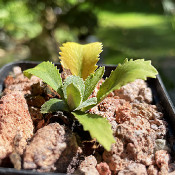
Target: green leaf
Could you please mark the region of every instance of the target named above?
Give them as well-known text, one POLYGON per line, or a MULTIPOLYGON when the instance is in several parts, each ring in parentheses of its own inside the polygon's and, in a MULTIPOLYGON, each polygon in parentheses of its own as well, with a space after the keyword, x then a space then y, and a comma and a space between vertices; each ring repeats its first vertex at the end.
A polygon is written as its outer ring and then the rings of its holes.
POLYGON ((67 99, 67 91, 66 93, 67 89, 66 91, 68 85, 72 83, 75 85, 73 86, 76 86, 79 90, 82 97, 83 97, 84 93, 85 87, 83 79, 77 76, 76 76, 70 75, 72 76, 68 76, 65 80, 63 86, 63 88, 64 98, 67 99))
POLYGON ((99 67, 101 68, 98 68, 94 74, 92 74, 89 76, 88 77, 85 81, 85 89, 83 101, 87 100, 88 98, 91 94, 95 88, 97 84, 102 77, 104 73, 105 69, 104 67, 99 67))
POLYGON ((70 110, 72 111, 79 106, 82 100, 82 96, 78 88, 72 83, 68 85, 66 89, 67 97, 67 103, 69 107, 70 110))
POLYGON ((144 59, 140 59, 133 61, 132 59, 128 61, 128 59, 126 59, 122 65, 120 63, 114 71, 112 71, 110 77, 106 79, 104 83, 101 85, 99 90, 97 94, 97 101, 99 102, 105 98, 109 93, 116 89, 118 89, 123 86, 130 82, 132 82, 136 80, 137 79, 141 79, 146 80, 147 76, 148 77, 156 78, 156 76, 158 73, 156 69, 151 65, 151 61, 144 61, 144 59))
POLYGON ((85 113, 78 111, 74 112, 72 112, 72 113, 78 121, 82 124, 85 131, 89 131, 92 138, 96 138, 99 143, 108 151, 111 149, 111 146, 115 141, 111 127, 111 126, 108 121, 104 118, 98 115, 94 114, 85 113))
POLYGON ((64 100, 59 99, 55 98, 53 98, 43 104, 41 107, 41 113, 50 113, 60 111, 68 111, 68 107, 64 100))
POLYGON ((81 102, 80 106, 79 106, 74 110, 80 110, 83 109, 81 110, 85 111, 91 108, 92 104, 93 106, 97 104, 97 98, 95 97, 88 99, 82 103, 81 102))
POLYGON ((57 92, 62 96, 62 81, 61 76, 59 72, 59 71, 55 65, 50 62, 49 61, 47 62, 43 62, 36 66, 36 67, 29 69, 28 69, 24 71, 24 75, 28 77, 29 78, 32 76, 30 75, 34 75, 40 78, 46 83, 50 86, 57 92))
POLYGON ((99 59, 99 55, 102 51, 102 43, 98 42, 82 45, 77 43, 72 42, 68 42, 63 44, 63 47, 60 47, 61 52, 60 53, 60 57, 62 66, 66 69, 70 69, 71 73, 84 79, 84 80, 92 73, 96 70, 97 66, 96 64, 99 59))

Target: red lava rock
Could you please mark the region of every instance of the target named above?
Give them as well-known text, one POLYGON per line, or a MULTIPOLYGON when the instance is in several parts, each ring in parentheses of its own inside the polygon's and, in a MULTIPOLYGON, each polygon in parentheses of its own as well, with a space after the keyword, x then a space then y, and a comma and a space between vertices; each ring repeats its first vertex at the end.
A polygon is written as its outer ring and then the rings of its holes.
MULTIPOLYGON (((162 117, 162 113, 158 111, 155 105, 152 105, 144 103, 132 103, 132 108, 125 108, 123 111, 122 108, 119 108, 119 109, 116 117, 119 122, 121 123, 125 121, 126 121, 126 124, 130 124, 128 122, 133 122, 132 126, 136 125, 135 126, 145 129, 144 128, 148 130, 154 130, 157 139, 158 138, 163 138, 166 134, 167 130, 166 127, 167 123, 164 121, 159 119, 163 118, 162 117), (126 120, 121 120, 124 118, 126 120), (144 125, 144 127, 141 126, 144 125), (132 121, 131 120, 132 118, 132 121)), ((134 128, 138 130, 140 128, 134 128)))
POLYGON ((163 114, 162 113, 158 111, 157 107, 154 105, 152 105, 144 103, 132 103, 132 109, 130 114, 132 117, 132 118, 136 117, 137 118, 138 116, 142 118, 144 118, 149 121, 149 124, 152 130, 154 130, 156 137, 156 139, 163 139, 165 136, 167 131, 167 127, 166 129, 167 123, 165 121, 161 120, 163 118, 163 114))
POLYGON ((108 164, 111 171, 113 171, 114 174, 126 167, 128 165, 129 161, 125 160, 124 161, 121 157, 122 152, 123 154, 124 149, 124 145, 122 141, 121 139, 120 141, 120 139, 116 137, 116 141, 112 146, 110 151, 106 151, 106 149, 103 154, 103 160, 108 164))
POLYGON ((81 162, 81 163, 78 168, 74 173, 76 174, 91 175, 99 175, 99 173, 96 168, 97 162, 97 161, 94 156, 90 155, 92 156, 85 157, 85 160, 81 162))
POLYGON ((154 105, 149 104, 145 103, 131 103, 132 107, 132 115, 139 115, 147 119, 152 120, 157 119, 161 119, 163 118, 163 114, 162 113, 158 111, 157 107, 154 105))
POLYGON ((128 165, 124 170, 120 171, 119 171, 118 175, 147 175, 147 173, 146 166, 142 164, 138 163, 132 163, 128 165))
POLYGON ((118 90, 116 90, 114 91, 114 95, 120 97, 118 98, 124 99, 131 102, 142 102, 151 103, 152 101, 152 94, 151 90, 147 85, 145 81, 140 79, 138 79, 133 82, 129 83, 126 85, 122 87, 118 90))
POLYGON ((167 122, 162 120, 154 119, 156 120, 150 121, 151 127, 155 132, 156 138, 159 139, 163 139, 165 136, 167 132, 167 128, 166 125, 167 127, 167 122))
POLYGON ((107 163, 106 162, 102 162, 98 164, 97 165, 96 169, 97 169, 100 175, 111 175, 111 172, 107 163))
POLYGON ((125 86, 124 88, 118 97, 116 96, 106 98, 94 108, 90 109, 90 113, 95 113, 104 117, 108 119, 112 125, 113 130, 116 137, 118 137, 115 144, 113 144, 110 152, 104 151, 103 156, 103 160, 108 164, 111 171, 115 174, 120 171, 125 169, 130 163, 134 161, 143 165, 144 166, 149 166, 155 163, 154 155, 155 147, 156 146, 155 141, 157 139, 164 139, 166 134, 166 122, 162 120, 163 114, 160 112, 158 112, 157 106, 149 104, 152 100, 146 100, 142 98, 141 103, 139 101, 137 97, 142 93, 144 85, 146 84, 139 80, 134 83, 127 86, 134 92, 134 87, 137 92, 130 97, 126 98, 126 93, 125 95, 121 95, 125 90, 125 86), (136 87, 136 84, 140 84, 140 87, 136 87), (125 100, 132 101, 131 104, 125 100), (118 99, 123 98, 125 99, 118 99))
POLYGON ((112 144, 111 149, 112 150, 108 151, 105 150, 103 154, 103 159, 107 162, 109 162, 108 158, 109 160, 110 158, 113 154, 120 155, 123 153, 124 149, 124 144, 122 140, 116 137, 116 139, 115 137, 116 142, 112 144))
POLYGON ((120 112, 118 111, 123 111, 122 115, 124 112, 124 111, 131 108, 131 105, 129 103, 122 99, 119 99, 115 97, 108 97, 106 98, 100 103, 96 106, 89 110, 90 113, 92 113, 100 115, 106 118, 107 118, 107 120, 111 123, 112 127, 113 130, 115 131, 117 125, 116 120, 117 116, 119 121, 120 120, 119 118, 119 114, 120 112))
POLYGON ((158 175, 158 168, 153 165, 150 165, 147 170, 148 175, 158 175))
POLYGON ((118 108, 116 108, 115 113, 115 115, 117 123, 122 123, 128 120, 130 120, 131 116, 130 114, 132 107, 129 103, 125 102, 124 105, 118 108))
POLYGON ((78 148, 75 137, 70 131, 65 131, 64 127, 63 127, 57 123, 52 123, 38 130, 34 136, 32 141, 31 142, 26 148, 26 150, 24 154, 24 166, 23 164, 24 169, 34 169, 38 171, 44 172, 51 171, 66 172, 67 167, 71 160, 70 158, 72 158, 76 152, 78 148), (56 162, 60 160, 61 158, 62 163, 62 167, 60 163, 61 162, 56 162))
POLYGON ((110 169, 114 174, 128 166, 130 162, 135 161, 144 165, 148 166, 154 164, 154 159, 155 139, 164 138, 166 134, 166 123, 162 120, 162 113, 158 111, 155 105, 145 103, 141 103, 135 102, 130 104, 123 99, 119 99, 115 97, 108 97, 103 100, 99 105, 89 110, 91 113, 95 113, 107 118, 112 125, 116 117, 116 125, 113 130, 115 132, 116 129, 116 134, 115 136, 119 138, 112 147, 110 152, 104 151, 103 156, 104 161, 109 165, 110 169), (157 128, 151 127, 153 123, 157 128), (125 150, 122 149, 125 147, 125 150))
POLYGON ((166 150, 158 150, 160 151, 156 151, 155 156, 155 160, 156 164, 160 169, 161 170, 159 174, 163 174, 161 175, 166 174, 168 173, 168 169, 169 169, 168 165, 170 161, 170 156, 167 152, 166 150))
POLYGON ((148 166, 149 165, 153 163, 155 142, 154 134, 150 128, 150 124, 149 123, 146 119, 139 117, 137 118, 131 118, 130 121, 126 121, 122 124, 118 124, 116 131, 116 143, 112 145, 111 151, 110 152, 104 151, 103 156, 104 161, 108 163, 110 170, 114 172, 114 174, 121 170, 123 170, 128 164, 134 160, 138 162, 142 163, 148 166))
POLYGON ((128 164, 132 161, 130 161, 127 159, 122 159, 121 156, 114 154, 112 156, 107 159, 109 160, 104 159, 107 163, 109 166, 109 167, 113 174, 117 174, 120 170, 123 170, 126 166, 127 168, 128 164))
POLYGON ((0 159, 4 159, 7 156, 15 149, 19 154, 22 154, 24 149, 25 149, 27 142, 28 138, 29 140, 33 134, 33 124, 29 113, 27 104, 22 93, 20 92, 14 92, 9 94, 2 97, 0 101, 0 152, 0 159))
POLYGON ((4 81, 5 88, 3 92, 5 94, 7 94, 11 92, 12 91, 21 91, 25 94, 26 94, 30 93, 31 87, 31 85, 35 84, 41 81, 42 80, 37 77, 33 76, 32 75, 31 79, 29 79, 23 75, 23 74, 20 67, 15 67, 14 70, 14 76, 11 75, 7 76, 7 77, 4 81))
POLYGON ((149 123, 146 119, 138 117, 139 118, 133 118, 129 121, 124 122, 124 123, 117 126, 116 132, 116 136, 124 140, 125 146, 126 148, 124 154, 123 152, 123 157, 126 157, 130 159, 144 164, 147 165, 147 166, 152 164, 153 162, 154 152, 155 142, 155 138, 153 130, 151 130, 149 123))

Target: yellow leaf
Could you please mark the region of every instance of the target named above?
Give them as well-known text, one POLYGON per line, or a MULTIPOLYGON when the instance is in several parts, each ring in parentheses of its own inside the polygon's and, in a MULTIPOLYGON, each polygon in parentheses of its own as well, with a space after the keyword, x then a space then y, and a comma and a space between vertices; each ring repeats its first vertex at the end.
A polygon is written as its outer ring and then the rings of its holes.
POLYGON ((98 58, 100 53, 102 52, 102 43, 98 42, 82 45, 77 43, 72 42, 68 42, 63 44, 63 47, 60 47, 61 52, 59 53, 60 55, 61 63, 64 69, 70 69, 71 73, 74 75, 79 76, 85 80, 89 75, 95 71, 97 67, 96 63, 98 62, 99 58, 98 58))

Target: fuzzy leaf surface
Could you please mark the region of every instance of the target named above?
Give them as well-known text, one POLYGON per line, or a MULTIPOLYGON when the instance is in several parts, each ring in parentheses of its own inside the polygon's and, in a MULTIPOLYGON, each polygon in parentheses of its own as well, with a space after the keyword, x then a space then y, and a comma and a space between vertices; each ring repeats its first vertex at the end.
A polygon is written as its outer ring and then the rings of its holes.
POLYGON ((128 59, 126 59, 123 64, 119 64, 115 70, 111 72, 111 74, 100 87, 100 88, 97 94, 97 101, 99 102, 105 98, 109 93, 116 89, 118 89, 123 86, 130 82, 132 82, 136 80, 137 79, 141 79, 145 80, 148 78, 146 77, 156 78, 156 76, 158 73, 156 69, 151 65, 151 61, 144 61, 144 59, 140 59, 133 61, 132 59, 128 61, 128 59))
POLYGON ((88 99, 82 103, 81 102, 80 106, 79 106, 74 110, 81 110, 82 109, 84 111, 88 110, 90 106, 91 108, 92 104, 93 106, 97 104, 97 98, 95 97, 88 99))
POLYGON ((61 95, 62 95, 62 81, 61 76, 59 72, 59 71, 56 66, 53 66, 55 65, 48 61, 47 62, 43 62, 39 64, 35 67, 30 69, 28 69, 24 71, 24 75, 29 78, 32 76, 30 75, 34 75, 40 78, 46 83, 50 86, 57 92, 61 95))
POLYGON ((41 113, 50 113, 60 111, 68 111, 68 107, 64 100, 59 99, 55 98, 53 98, 43 104, 41 107, 41 113))
POLYGON ((115 141, 111 127, 111 126, 108 121, 104 118, 100 116, 95 114, 85 113, 78 111, 76 112, 72 112, 72 113, 78 121, 82 124, 85 131, 89 131, 90 134, 92 138, 96 138, 99 143, 108 151, 111 149, 111 146, 115 141))
POLYGON ((68 85, 72 83, 75 85, 73 86, 76 86, 79 90, 82 97, 83 97, 84 93, 85 87, 83 79, 77 76, 76 76, 70 75, 72 76, 68 76, 65 80, 63 86, 63 88, 64 98, 67 99, 67 90, 66 90, 68 85))
POLYGON ((69 69, 73 75, 79 76, 85 80, 89 75, 95 71, 97 67, 96 63, 98 62, 99 58, 98 58, 100 53, 102 52, 102 43, 98 42, 82 45, 77 43, 71 42, 66 42, 68 43, 64 43, 62 47, 60 47, 61 52, 59 53, 62 66, 66 69, 69 69))
POLYGON ((78 107, 80 104, 82 100, 82 96, 78 88, 72 83, 68 85, 66 89, 67 97, 67 103, 69 107, 69 108, 71 111, 78 107))
POLYGON ((89 76, 88 77, 85 81, 85 89, 83 101, 87 100, 88 98, 91 94, 95 88, 97 84, 102 77, 104 73, 105 69, 104 67, 101 67, 97 69, 94 74, 92 74, 89 76))

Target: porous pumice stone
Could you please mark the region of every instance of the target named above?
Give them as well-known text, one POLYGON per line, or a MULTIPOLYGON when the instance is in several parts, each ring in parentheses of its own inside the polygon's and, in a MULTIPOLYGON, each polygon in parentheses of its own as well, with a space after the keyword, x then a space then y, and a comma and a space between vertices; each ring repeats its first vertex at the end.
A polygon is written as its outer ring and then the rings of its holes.
POLYGON ((100 175, 111 175, 111 172, 107 163, 106 162, 102 162, 98 164, 97 164, 96 168, 100 175))
POLYGON ((87 175, 99 175, 99 173, 96 168, 97 162, 96 158, 93 156, 92 155, 85 157, 85 158, 81 163, 78 168, 74 173, 76 174, 87 175))
POLYGON ((22 72, 21 68, 17 66, 13 68, 13 72, 12 74, 14 75, 11 75, 7 76, 5 80, 4 79, 4 84, 5 88, 3 92, 3 94, 7 94, 13 91, 19 91, 23 93, 24 94, 30 94, 31 87, 33 84, 40 83, 41 81, 41 79, 35 76, 32 76, 30 79, 24 76, 24 74, 22 72))
POLYGON ((125 169, 126 170, 123 170, 119 171, 118 175, 147 175, 147 173, 146 166, 142 164, 138 163, 132 163, 128 165, 125 169))
POLYGON ((144 80, 138 79, 133 82, 129 83, 124 86, 122 86, 119 90, 115 90, 114 93, 114 95, 120 97, 118 98, 125 99, 126 101, 135 102, 142 102, 151 103, 152 101, 152 94, 151 90, 147 85, 147 84, 144 80))
POLYGON ((23 152, 27 144, 27 140, 31 138, 33 134, 33 123, 31 117, 29 113, 27 104, 23 94, 22 93, 18 91, 14 91, 4 96, 0 99, 0 160, 5 158, 6 157, 15 150, 18 154, 23 154, 23 152))
POLYGON ((62 172, 66 173, 67 169, 68 166, 71 160, 75 155, 77 151, 78 147, 75 136, 74 135, 70 130, 65 130, 65 128, 58 123, 52 123, 38 130, 34 136, 30 144, 28 145, 24 154, 24 163, 23 165, 24 169, 31 169, 36 170, 42 172, 55 171, 62 172), (59 159, 61 159, 61 162, 59 162, 59 159))

